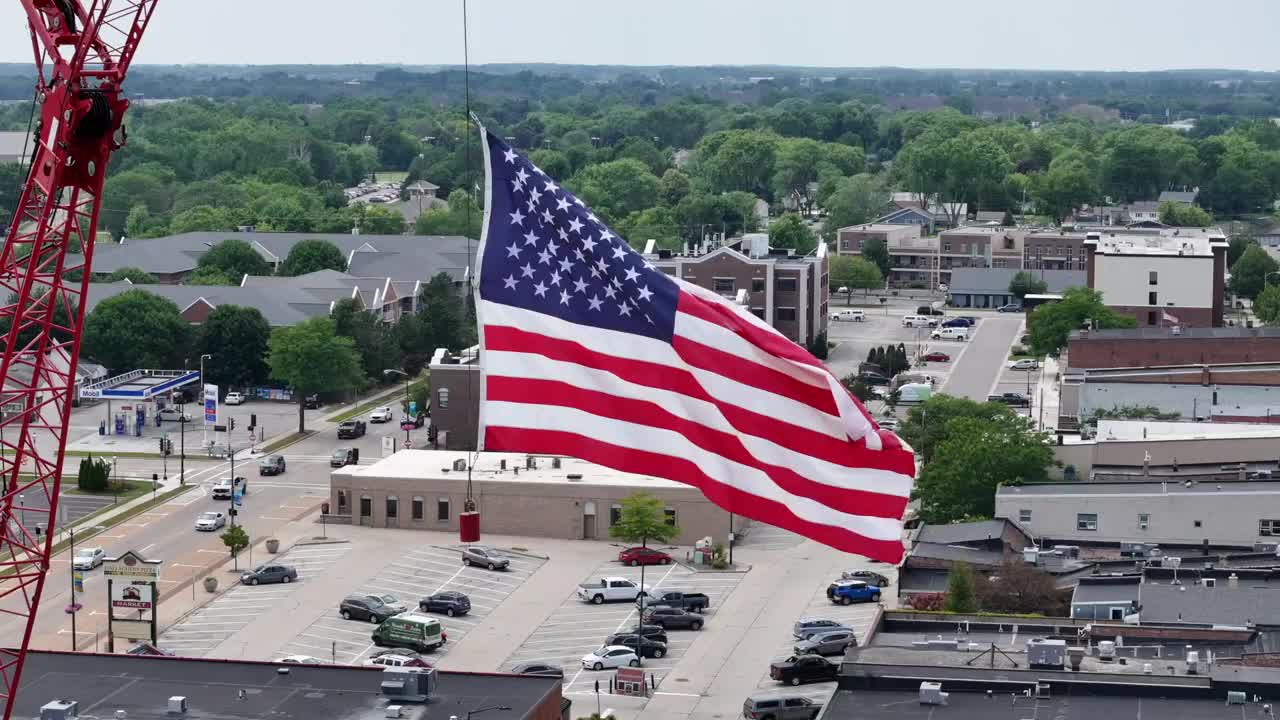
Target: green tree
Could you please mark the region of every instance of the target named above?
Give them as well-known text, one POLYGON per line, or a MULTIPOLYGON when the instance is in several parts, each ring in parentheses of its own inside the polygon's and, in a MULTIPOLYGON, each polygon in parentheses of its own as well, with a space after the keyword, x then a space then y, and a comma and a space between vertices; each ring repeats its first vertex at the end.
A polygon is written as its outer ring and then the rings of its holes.
POLYGON ((25 174, 26 167, 17 163, 0 163, 0 229, 7 231, 17 204, 25 174))
POLYGON ((1270 284, 1265 287, 1256 297, 1253 302, 1253 311, 1258 318, 1268 325, 1280 324, 1280 285, 1270 284))
POLYGON ((336 334, 333 321, 327 317, 315 317, 291 327, 276 328, 269 340, 269 361, 272 377, 290 386, 298 399, 299 432, 305 432, 304 401, 306 395, 320 391, 341 391, 356 387, 362 381, 361 360, 351 339, 336 334))
POLYGON ((835 240, 836 232, 841 228, 866 223, 881 215, 888 204, 890 196, 883 184, 875 177, 865 174, 859 174, 839 181, 830 195, 826 197, 825 206, 827 213, 823 226, 823 236, 830 240, 835 240))
POLYGON ((200 231, 234 231, 239 225, 246 224, 238 221, 235 211, 229 208, 222 208, 205 205, 198 205, 176 213, 169 222, 169 232, 177 234, 200 231))
POLYGON ((109 491, 110 466, 107 462, 87 456, 80 462, 77 480, 77 487, 82 491, 90 493, 100 493, 109 491))
POLYGON ((800 216, 793 213, 787 213, 770 223, 768 229, 769 238, 771 247, 793 249, 797 255, 806 255, 815 249, 818 241, 815 234, 800 216))
POLYGON ((1266 285, 1266 276, 1270 273, 1276 271, 1280 265, 1262 248, 1256 244, 1249 246, 1237 261, 1230 267, 1231 279, 1231 290, 1237 294, 1251 299, 1256 298, 1266 285))
POLYGON ((200 328, 197 345, 201 353, 213 355, 205 366, 205 372, 218 383, 228 387, 251 387, 265 382, 269 376, 269 368, 266 361, 271 333, 269 324, 257 308, 231 305, 219 305, 206 319, 200 328))
POLYGON ((356 206, 355 219, 361 233, 366 234, 401 235, 406 231, 406 222, 403 214, 397 210, 375 205, 361 204, 356 206))
POLYGON ((866 403, 872 398, 872 388, 855 375, 851 374, 841 379, 842 384, 859 402, 866 403))
POLYGON ((656 203, 660 185, 659 179, 640 161, 630 158, 587 166, 572 177, 567 184, 576 191, 577 195, 602 218, 611 223, 628 215, 651 207, 656 203))
POLYGON ((692 181, 687 174, 676 168, 672 168, 665 171, 660 179, 659 190, 659 200, 664 204, 670 207, 677 205, 685 196, 689 195, 693 188, 692 181))
POLYGON ((1104 141, 1102 171, 1104 193, 1124 202, 1154 198, 1164 189, 1193 184, 1198 169, 1199 159, 1194 148, 1187 139, 1178 132, 1153 125, 1141 124, 1106 134, 1104 141))
POLYGON ((278 274, 282 276, 298 276, 326 269, 345 272, 347 265, 346 260, 339 248, 327 241, 315 239, 307 239, 296 243, 290 250, 286 258, 279 267, 278 274))
POLYGON ((383 323, 375 314, 368 311, 355 299, 347 298, 336 302, 331 314, 337 334, 352 339, 355 348, 361 358, 364 374, 378 381, 383 378, 383 370, 390 368, 399 368, 402 362, 401 350, 395 330, 383 323))
POLYGON ((565 154, 557 150, 545 149, 540 149, 529 154, 530 161, 550 177, 557 178, 569 177, 573 171, 568 158, 565 154))
POLYGON ((136 288, 103 300, 96 305, 85 320, 83 340, 85 357, 91 358, 117 373, 142 368, 170 369, 181 366, 191 334, 190 325, 180 316, 178 307, 172 301, 136 288))
POLYGON ((196 270, 184 279, 183 284, 194 286, 226 286, 237 285, 241 282, 239 278, 233 281, 224 271, 216 268, 202 268, 196 270))
POLYGON ((868 260, 862 257, 846 256, 835 256, 830 259, 829 268, 829 284, 838 288, 847 288, 846 299, 846 305, 851 304, 852 290, 861 289, 865 291, 881 287, 883 283, 883 278, 878 267, 868 260))
POLYGON ((995 493, 999 486, 1048 480, 1047 470, 1055 459, 1046 434, 1032 430, 1028 419, 1008 412, 987 420, 972 418, 956 418, 948 421, 943 431, 947 437, 938 445, 929 463, 922 469, 913 497, 920 501, 920 516, 927 523, 944 523, 992 516, 995 509, 995 493))
POLYGON ((1010 557, 1001 562, 992 579, 976 584, 975 589, 979 606, 983 612, 1037 614, 1052 616, 1068 615, 1063 599, 1064 592, 1057 587, 1053 576, 1025 562, 1020 558, 1010 557))
POLYGON ((886 243, 882 240, 873 238, 874 239, 866 240, 861 244, 861 256, 876 266, 880 271, 883 277, 887 277, 890 271, 890 257, 886 243))
POLYGON ((771 197, 770 184, 773 175, 776 155, 781 138, 773 133, 754 130, 728 130, 705 136, 695 148, 694 154, 698 177, 712 193, 742 191, 767 199, 771 197))
POLYGON ((807 215, 816 198, 811 188, 829 168, 836 177, 861 171, 864 164, 863 154, 860 149, 838 144, 823 143, 807 138, 786 138, 778 143, 772 179, 774 197, 780 199, 790 197, 795 199, 801 212, 807 215))
POLYGON ((655 207, 632 213, 616 224, 617 231, 634 249, 643 250, 648 239, 656 240, 657 247, 675 251, 681 248, 680 228, 672 211, 663 207, 655 207))
POLYGON ((1196 206, 1177 202, 1167 201, 1159 205, 1159 222, 1168 225, 1182 227, 1206 227, 1212 223, 1212 217, 1204 210, 1196 206))
POLYGON ((1232 236, 1229 241, 1226 258, 1226 264, 1228 268, 1232 267, 1244 253, 1247 248, 1251 245, 1256 244, 1256 239, 1251 232, 1241 232, 1232 236))
POLYGON ((132 211, 139 206, 145 208, 145 213, 156 217, 169 212, 173 205, 177 183, 174 171, 157 163, 148 163, 108 175, 103 187, 103 200, 99 224, 118 238, 126 231, 126 224, 132 211))
POLYGON ((452 277, 442 272, 433 277, 423 289, 419 299, 419 313, 422 319, 426 336, 431 340, 432 348, 444 347, 457 351, 472 344, 476 329, 467 326, 465 318, 466 312, 462 296, 452 277))
POLYGON ((414 233, 420 235, 464 236, 478 240, 484 212, 476 206, 470 193, 459 188, 448 195, 448 209, 431 209, 416 217, 414 233))
POLYGON ((1020 302, 1027 294, 1040 294, 1046 292, 1048 283, 1036 277, 1033 273, 1026 271, 1019 271, 1013 276, 1008 287, 1010 293, 1017 297, 1020 302))
POLYGON ((1134 317, 1119 314, 1104 305, 1101 292, 1085 288, 1070 288, 1065 291, 1062 300, 1037 306, 1029 318, 1030 344, 1033 353, 1037 355, 1057 355, 1066 345, 1070 332, 1084 328, 1090 320, 1094 329, 1130 328, 1137 326, 1134 317))
POLYGON ((220 538, 224 544, 229 550, 231 556, 236 556, 242 550, 248 546, 250 542, 250 538, 242 525, 235 525, 230 527, 221 534, 220 538))
POLYGON ((227 239, 215 245, 202 255, 197 262, 197 270, 208 269, 218 270, 238 284, 245 274, 260 276, 272 274, 270 264, 245 241, 237 239, 227 239))
POLYGON ((948 612, 959 613, 972 613, 977 611, 973 575, 968 564, 963 562, 955 562, 951 568, 948 579, 948 588, 945 599, 944 610, 948 612))
POLYGON ((136 285, 149 284, 157 284, 158 280, 155 276, 145 271, 135 267, 125 267, 112 272, 106 279, 107 282, 117 282, 127 280, 136 285))
POLYGON ((950 438, 948 427, 951 420, 962 418, 975 419, 985 422, 993 422, 998 418, 1013 414, 1011 409, 998 403, 978 402, 965 398, 943 394, 935 394, 922 403, 911 408, 897 431, 919 454, 923 463, 928 464, 933 458, 939 445, 950 438))
POLYGON ((623 542, 645 546, 650 540, 668 544, 678 536, 679 531, 673 519, 668 519, 665 513, 665 503, 648 492, 636 492, 626 497, 620 502, 621 508, 618 521, 609 528, 610 536, 623 542))
POLYGON ((1060 222, 1078 208, 1092 201, 1099 196, 1097 174, 1083 154, 1073 150, 1064 153, 1052 161, 1046 172, 1032 176, 1027 188, 1041 213, 1051 216, 1056 222, 1060 222))

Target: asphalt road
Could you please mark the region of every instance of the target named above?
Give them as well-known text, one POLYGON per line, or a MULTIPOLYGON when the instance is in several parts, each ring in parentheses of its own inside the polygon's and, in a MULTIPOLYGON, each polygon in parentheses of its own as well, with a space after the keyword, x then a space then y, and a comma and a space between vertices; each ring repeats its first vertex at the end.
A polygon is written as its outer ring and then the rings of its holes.
POLYGON ((969 398, 980 402, 985 401, 1007 361, 1010 348, 1017 335, 1023 319, 1021 315, 986 315, 977 332, 968 342, 964 353, 956 360, 949 377, 942 389, 947 394, 969 398))

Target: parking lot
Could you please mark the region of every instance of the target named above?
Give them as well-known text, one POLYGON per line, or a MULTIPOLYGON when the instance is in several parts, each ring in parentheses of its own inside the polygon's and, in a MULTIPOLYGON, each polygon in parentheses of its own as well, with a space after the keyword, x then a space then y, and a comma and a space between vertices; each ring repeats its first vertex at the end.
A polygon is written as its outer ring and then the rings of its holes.
POLYGON ((805 540, 803 536, 762 522, 752 521, 745 531, 741 533, 739 538, 735 543, 735 548, 749 547, 753 550, 766 551, 777 551, 790 549, 798 545, 805 540))
MULTIPOLYGON (((537 660, 562 666, 565 672, 564 693, 592 691, 598 678, 606 685, 613 671, 594 672, 582 669, 581 656, 600 647, 609 634, 626 630, 639 622, 636 604, 629 602, 594 605, 578 600, 575 588, 558 609, 551 614, 501 666, 505 670, 518 663, 537 660)), ((742 579, 739 573, 697 572, 677 563, 666 566, 651 566, 645 570, 645 581, 654 593, 664 589, 706 593, 711 605, 704 615, 707 624, 702 631, 674 630, 668 632, 669 642, 664 658, 643 659, 643 666, 660 683, 663 677, 683 656, 702 633, 715 626, 717 610, 742 579)), ((604 577, 624 577, 639 583, 642 569, 621 566, 614 561, 600 566, 583 581, 589 581, 604 577)))
MULTIPOLYGON (((297 568, 298 578, 293 583, 256 586, 238 585, 167 630, 158 639, 160 647, 186 657, 203 657, 261 615, 279 606, 301 586, 305 586, 309 578, 319 574, 349 551, 351 545, 344 543, 302 546, 279 556, 272 556, 272 561, 297 568)), ((250 565, 242 564, 246 570, 250 565)))
MULTIPOLYGON (((352 593, 390 594, 413 609, 421 598, 446 590, 461 592, 470 597, 472 607, 469 615, 458 617, 438 616, 448 639, 447 643, 433 654, 437 658, 445 654, 543 565, 545 559, 535 556, 506 553, 512 564, 507 571, 494 571, 461 565, 459 550, 426 545, 409 549, 388 563, 373 577, 352 589, 352 593)), ((309 655, 328 661, 345 664, 360 664, 373 648, 370 637, 373 626, 366 622, 340 618, 336 604, 324 612, 302 633, 280 650, 281 655, 309 655)))
MULTIPOLYGON (((821 584, 816 590, 810 603, 801 617, 831 619, 853 629, 860 644, 866 638, 879 607, 877 603, 866 603, 847 605, 838 605, 831 602, 825 594, 830 581, 821 584)), ((825 703, 836 689, 835 681, 807 684, 788 689, 788 693, 800 694, 819 702, 825 703)), ((891 585, 884 589, 884 599, 896 591, 897 568, 884 564, 873 564, 866 567, 889 578, 891 585)), ((795 639, 788 631, 785 638, 780 641, 774 662, 792 656, 795 639)), ((760 690, 776 690, 784 686, 769 676, 769 668, 762 669, 763 675, 758 686, 760 690)), ((840 658, 834 656, 828 659, 839 662, 840 658)))
MULTIPOLYGON (((918 328, 902 327, 902 316, 915 313, 916 307, 899 302, 885 307, 867 307, 863 320, 859 322, 834 320, 829 323, 828 340, 839 344, 832 350, 826 364, 840 378, 857 372, 859 364, 866 361, 869 351, 876 347, 903 344, 912 361, 914 371, 923 372, 933 376, 936 382, 935 387, 940 387, 946 382, 951 369, 968 347, 968 342, 929 339, 932 328, 922 327, 918 328), (949 355, 948 362, 917 362, 916 358, 937 351, 949 355)), ((975 333, 983 321, 982 314, 967 312, 953 312, 948 308, 946 317, 954 317, 963 314, 978 318, 978 325, 970 329, 975 333)), ((831 305, 833 311, 840 310, 843 306, 831 305)))

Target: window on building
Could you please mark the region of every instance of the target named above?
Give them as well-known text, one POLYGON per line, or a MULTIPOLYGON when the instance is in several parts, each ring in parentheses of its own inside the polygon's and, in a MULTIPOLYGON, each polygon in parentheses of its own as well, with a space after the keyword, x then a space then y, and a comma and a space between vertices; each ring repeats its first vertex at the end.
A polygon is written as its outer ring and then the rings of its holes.
POLYGON ((1196 528, 1201 528, 1202 526, 1202 521, 1200 520, 1195 520, 1192 525, 1196 528))
POLYGON ((1280 536, 1280 519, 1264 519, 1259 521, 1259 530, 1258 534, 1262 536, 1280 536))
POLYGON ((1097 531, 1098 527, 1098 515, 1095 513, 1077 513, 1077 530, 1084 531, 1097 531))
POLYGON ((449 401, 449 388, 439 388, 437 395, 437 408, 447 408, 449 401))
POLYGON ((1148 311, 1148 324, 1152 326, 1157 325, 1157 311, 1148 311))
POLYGON ((620 523, 622 507, 620 504, 613 504, 610 509, 610 526, 620 523))
POLYGON ((765 316, 765 312, 763 307, 752 307, 750 309, 751 313, 763 320, 765 316))
POLYGON ((751 292, 755 293, 764 292, 765 290, 765 280, 762 278, 756 278, 752 279, 751 292))
POLYGON ((1124 618, 1124 608, 1118 607, 1111 607, 1110 610, 1110 619, 1114 621, 1122 621, 1124 618))
POLYGON ((951 245, 950 241, 946 241, 943 244, 942 252, 951 252, 951 245))
POLYGON ((670 507, 666 507, 664 510, 665 520, 666 524, 672 527, 676 527, 677 523, 677 515, 676 510, 670 507))
POLYGON ((386 517, 389 519, 398 517, 398 498, 395 496, 388 496, 386 499, 386 517))
POLYGON ((1139 528, 1144 530, 1149 528, 1150 520, 1150 515, 1146 513, 1138 513, 1138 522, 1139 528))
POLYGON ((1148 293, 1148 305, 1158 305, 1158 292, 1152 291, 1148 293))
POLYGON ((713 289, 716 293, 723 294, 733 294, 736 290, 736 283, 734 278, 718 278, 713 278, 713 289))
POLYGON ((792 307, 780 307, 776 309, 775 316, 775 320, 794 322, 797 318, 796 308, 792 307))
POLYGON ((1025 524, 1029 524, 1032 519, 1032 509, 1019 509, 1019 522, 1025 524))
POLYGON ((796 292, 798 288, 798 283, 796 278, 792 277, 780 277, 775 280, 775 290, 779 292, 796 292))
POLYGON ((447 522, 450 518, 450 500, 447 498, 437 498, 437 521, 442 522, 447 522))
POLYGON ((412 497, 411 506, 411 514, 413 520, 423 520, 425 511, 425 499, 419 496, 412 497))
POLYGON ((345 490, 338 490, 337 494, 338 514, 346 514, 349 510, 348 505, 349 503, 347 494, 345 490))
POLYGON ((1158 271, 1149 271, 1149 285, 1153 285, 1153 286, 1158 284, 1158 271))

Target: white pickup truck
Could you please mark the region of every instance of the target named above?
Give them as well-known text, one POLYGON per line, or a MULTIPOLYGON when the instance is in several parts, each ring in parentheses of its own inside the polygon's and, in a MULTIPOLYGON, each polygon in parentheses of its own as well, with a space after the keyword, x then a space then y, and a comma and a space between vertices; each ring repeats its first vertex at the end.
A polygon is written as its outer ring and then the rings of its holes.
POLYGON ((578 597, 583 601, 598 604, 617 601, 635 602, 640 595, 651 593, 651 587, 647 585, 642 588, 637 582, 621 577, 606 577, 596 582, 579 584, 577 591, 578 597))

